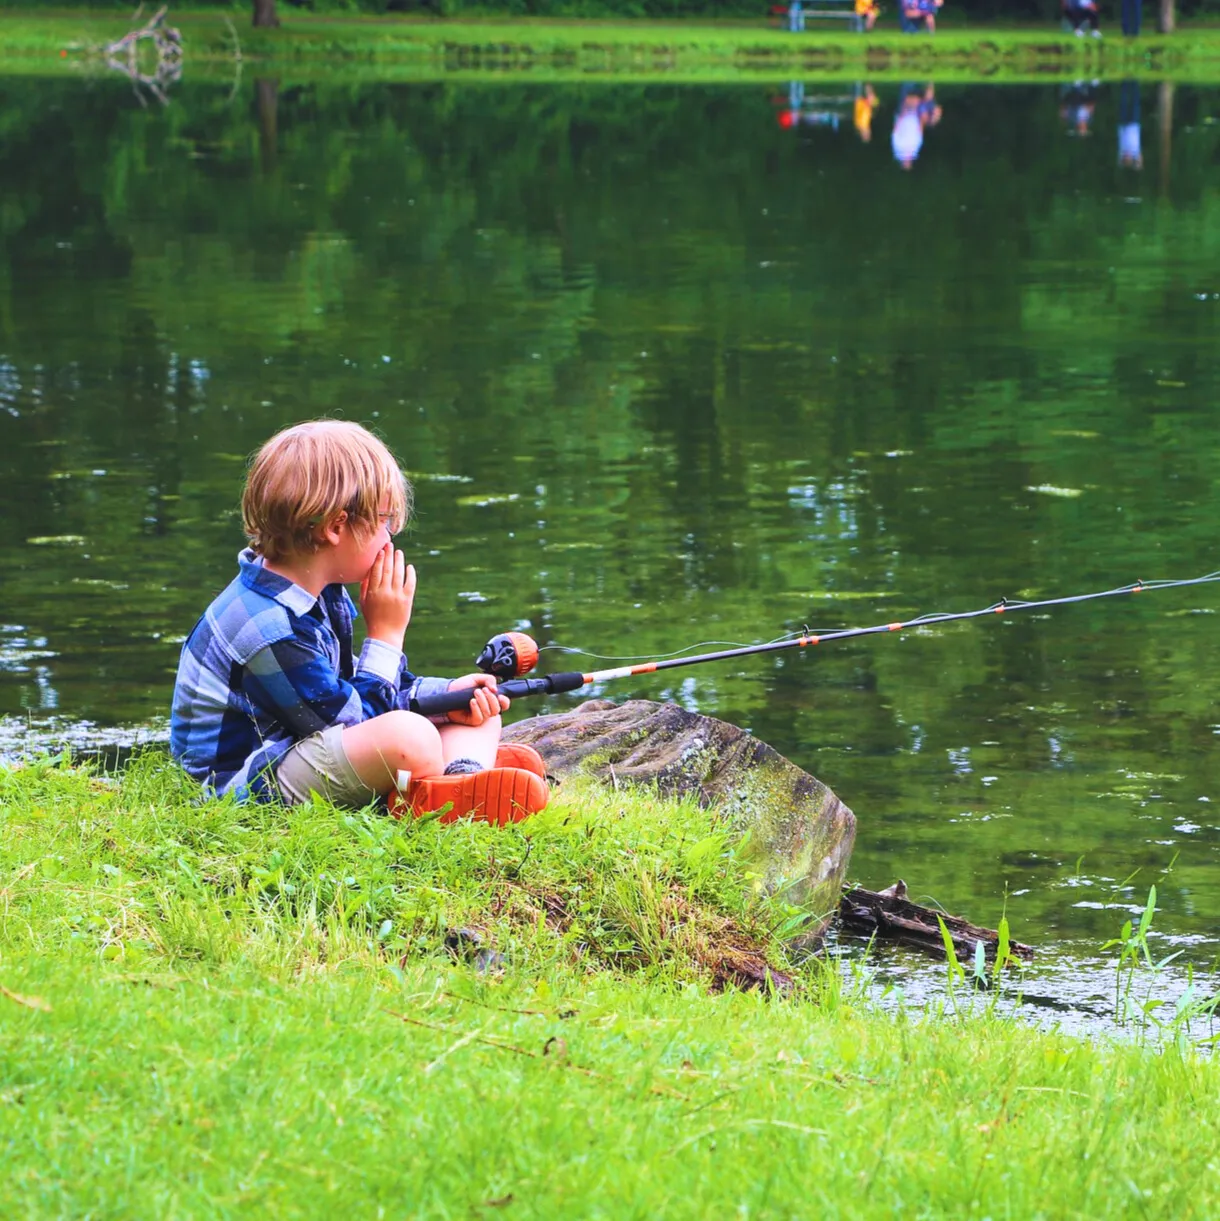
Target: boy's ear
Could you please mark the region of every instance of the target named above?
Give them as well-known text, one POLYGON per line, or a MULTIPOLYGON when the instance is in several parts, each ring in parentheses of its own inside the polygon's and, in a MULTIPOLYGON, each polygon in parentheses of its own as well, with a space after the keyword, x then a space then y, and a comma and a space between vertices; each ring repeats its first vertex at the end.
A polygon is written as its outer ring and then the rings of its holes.
POLYGON ((342 510, 321 522, 314 530, 315 539, 320 544, 337 545, 342 537, 342 528, 348 523, 348 516, 346 511, 342 510))

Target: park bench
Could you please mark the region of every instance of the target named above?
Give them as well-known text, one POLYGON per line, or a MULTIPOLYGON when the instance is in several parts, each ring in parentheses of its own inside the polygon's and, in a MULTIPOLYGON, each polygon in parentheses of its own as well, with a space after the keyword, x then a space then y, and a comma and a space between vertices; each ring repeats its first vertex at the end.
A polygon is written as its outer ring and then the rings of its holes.
POLYGON ((800 81, 789 81, 787 95, 777 95, 772 98, 772 103, 779 108, 779 126, 783 128, 808 127, 830 128, 837 133, 841 123, 849 121, 855 101, 862 95, 862 85, 858 82, 847 92, 838 92, 814 94, 806 92, 806 85, 800 81))
POLYGON ((771 6, 770 12, 777 25, 792 32, 803 32, 807 20, 840 19, 847 21, 849 28, 859 32, 865 29, 864 19, 855 12, 855 0, 792 0, 791 4, 776 4, 771 6))

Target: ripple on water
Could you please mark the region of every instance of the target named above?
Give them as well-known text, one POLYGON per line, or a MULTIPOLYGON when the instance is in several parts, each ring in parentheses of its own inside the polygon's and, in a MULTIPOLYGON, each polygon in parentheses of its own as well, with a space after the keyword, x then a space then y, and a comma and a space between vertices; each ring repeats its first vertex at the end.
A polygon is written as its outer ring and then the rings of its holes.
POLYGON ((169 739, 168 719, 155 719, 147 724, 136 726, 103 726, 89 720, 66 717, 26 718, 2 716, 0 720, 0 764, 11 764, 19 760, 68 752, 73 758, 102 760, 117 763, 128 757, 133 748, 167 744, 169 739))

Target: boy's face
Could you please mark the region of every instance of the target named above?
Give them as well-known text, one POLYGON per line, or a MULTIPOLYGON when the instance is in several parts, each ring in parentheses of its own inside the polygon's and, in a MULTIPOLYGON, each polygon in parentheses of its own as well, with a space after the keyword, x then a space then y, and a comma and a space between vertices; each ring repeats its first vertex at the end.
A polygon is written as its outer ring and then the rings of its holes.
POLYGON ((376 525, 370 529, 366 524, 347 517, 338 525, 336 538, 332 555, 335 563, 336 580, 345 584, 359 583, 368 573, 376 557, 392 540, 386 523, 390 513, 384 506, 376 525))

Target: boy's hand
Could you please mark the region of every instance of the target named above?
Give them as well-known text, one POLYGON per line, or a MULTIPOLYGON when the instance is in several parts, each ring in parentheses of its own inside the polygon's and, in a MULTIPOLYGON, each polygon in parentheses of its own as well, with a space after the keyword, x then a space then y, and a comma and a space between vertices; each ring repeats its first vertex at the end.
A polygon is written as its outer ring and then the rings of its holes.
POLYGON ((413 565, 406 564, 403 553, 387 543, 377 556, 361 584, 360 597, 360 608, 367 625, 368 635, 401 650, 405 631, 410 619, 416 585, 416 575, 413 565))
POLYGON ((451 680, 449 690, 472 688, 472 698, 468 709, 448 712, 448 719, 453 723, 475 727, 482 725, 487 719, 497 716, 510 706, 510 700, 496 691, 497 681, 495 676, 482 673, 476 673, 451 680))

